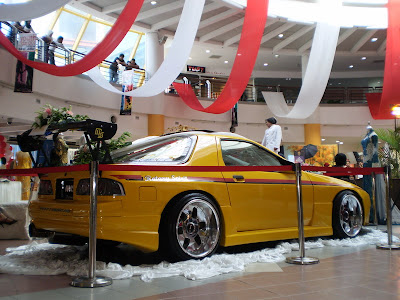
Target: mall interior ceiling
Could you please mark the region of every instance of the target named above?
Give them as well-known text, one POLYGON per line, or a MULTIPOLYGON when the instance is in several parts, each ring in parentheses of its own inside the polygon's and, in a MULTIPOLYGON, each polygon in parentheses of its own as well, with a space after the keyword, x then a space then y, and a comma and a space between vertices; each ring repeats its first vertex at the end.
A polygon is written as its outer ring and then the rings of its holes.
MULTIPOLYGON (((247 2, 242 0, 206 0, 194 48, 191 55, 193 65, 204 66, 214 66, 224 69, 230 68, 235 57, 245 14, 244 8, 236 3, 247 2)), ((316 24, 305 23, 280 16, 268 16, 257 61, 254 70, 259 71, 270 71, 301 72, 301 56, 309 54, 316 24), (268 66, 263 65, 268 62, 268 66)), ((332 72, 361 71, 383 71, 384 61, 386 41, 386 29, 370 28, 363 26, 341 28, 332 72), (349 69, 352 64, 353 68, 349 69)), ((144 0, 143 6, 135 22, 136 28, 141 31, 148 32, 158 31, 160 36, 173 37, 177 26, 185 0, 144 0)), ((94 15, 112 22, 117 18, 128 1, 118 0, 76 0, 69 3, 79 9, 89 12, 94 15)), ((297 4, 301 4, 307 8, 319 4, 320 0, 269 0, 270 12, 274 12, 277 4, 286 4, 282 7, 293 7, 297 4)), ((384 0, 371 0, 367 1, 343 0, 343 5, 348 7, 381 8, 388 2, 384 0)), ((166 46, 171 42, 169 37, 166 46)))
MULTIPOLYGON (((245 10, 238 2, 247 2, 240 0, 206 0, 195 43, 190 56, 191 65, 203 66, 223 70, 228 74, 233 63, 241 33, 245 10)), ((301 78, 302 68, 301 62, 303 57, 309 54, 316 24, 305 23, 280 16, 273 15, 268 17, 259 53, 254 69, 255 76, 274 78, 282 78, 286 77, 301 78)), ((386 41, 386 28, 368 28, 364 26, 341 27, 335 58, 332 69, 331 78, 359 78, 368 73, 368 77, 383 77, 386 41)), ((151 32, 158 31, 160 39, 164 38, 166 53, 176 30, 185 1, 181 0, 144 0, 144 4, 134 24, 134 29, 144 32, 151 32)), ((74 0, 68 4, 109 22, 115 22, 128 1, 124 0, 74 0)), ((371 0, 367 1, 343 0, 343 5, 350 7, 383 8, 387 2, 386 0, 371 0)), ((7 120, 10 116, 1 116, 0 121, 0 127, 6 127, 17 132, 29 125, 23 120, 14 120, 12 124, 8 124, 7 120)), ((313 5, 318 5, 319 0, 269 0, 270 8, 278 3, 313 5)))

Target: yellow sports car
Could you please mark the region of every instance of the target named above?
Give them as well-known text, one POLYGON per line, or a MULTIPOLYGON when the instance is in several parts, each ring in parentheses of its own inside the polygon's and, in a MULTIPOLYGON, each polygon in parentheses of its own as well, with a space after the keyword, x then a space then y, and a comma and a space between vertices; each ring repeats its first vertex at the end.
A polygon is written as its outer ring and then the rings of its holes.
MULTIPOLYGON (((263 171, 259 166, 283 166, 292 164, 259 144, 236 134, 199 131, 189 131, 142 139, 112 153, 114 164, 107 165, 108 169, 101 171, 98 186, 98 205, 97 238, 130 244, 146 252, 159 251, 172 261, 206 257, 213 254, 219 245, 225 246, 298 238, 296 180, 294 171, 263 171), (119 166, 120 170, 112 170, 113 166, 119 166), (128 166, 122 171, 121 166, 128 166)), ((302 172, 302 189, 304 213, 304 232, 306 237, 334 235, 341 238, 357 236, 368 217, 370 202, 368 194, 360 188, 348 182, 326 176, 302 172)), ((38 200, 31 201, 29 209, 33 224, 33 234, 45 231, 88 237, 89 229, 89 171, 41 175, 38 200)))

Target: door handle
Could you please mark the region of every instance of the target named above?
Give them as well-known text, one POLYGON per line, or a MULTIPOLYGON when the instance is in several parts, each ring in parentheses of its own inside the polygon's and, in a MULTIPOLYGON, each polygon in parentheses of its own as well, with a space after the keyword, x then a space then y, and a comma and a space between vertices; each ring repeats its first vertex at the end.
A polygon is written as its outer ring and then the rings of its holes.
POLYGON ((239 181, 244 182, 245 180, 243 176, 241 175, 233 175, 234 182, 235 181, 239 181))

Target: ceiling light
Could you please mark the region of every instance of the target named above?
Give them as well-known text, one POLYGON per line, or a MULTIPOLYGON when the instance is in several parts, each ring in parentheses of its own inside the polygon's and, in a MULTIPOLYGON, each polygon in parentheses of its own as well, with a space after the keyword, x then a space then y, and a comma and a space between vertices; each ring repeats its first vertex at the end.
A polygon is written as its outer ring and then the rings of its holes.
POLYGON ((345 142, 341 142, 339 144, 341 145, 345 142))
POLYGON ((268 66, 268 63, 265 63, 262 65, 267 66, 268 66))
POLYGON ((211 51, 207 49, 206 52, 206 53, 210 53, 211 51))
POLYGON ((228 62, 229 61, 225 60, 224 63, 227 64, 228 62))
POLYGON ((282 33, 278 35, 279 38, 283 38, 283 34, 282 33))
POLYGON ((192 57, 187 58, 190 59, 192 59, 192 57))
POLYGON ((353 65, 349 65, 349 67, 350 69, 354 67, 353 65))
POLYGON ((338 141, 337 139, 336 143, 340 143, 339 139, 338 141))
POLYGON ((375 42, 379 39, 375 37, 373 39, 372 37, 370 41, 373 42, 375 42))
POLYGON ((157 1, 151 1, 151 3, 150 1, 151 5, 156 5, 157 3, 157 1))
POLYGON ((273 55, 277 58, 279 57, 279 54, 277 54, 273 55))
POLYGON ((364 56, 365 57, 361 57, 361 60, 366 60, 368 58, 364 56))
POLYGON ((325 138, 321 138, 321 141, 325 141, 325 138))

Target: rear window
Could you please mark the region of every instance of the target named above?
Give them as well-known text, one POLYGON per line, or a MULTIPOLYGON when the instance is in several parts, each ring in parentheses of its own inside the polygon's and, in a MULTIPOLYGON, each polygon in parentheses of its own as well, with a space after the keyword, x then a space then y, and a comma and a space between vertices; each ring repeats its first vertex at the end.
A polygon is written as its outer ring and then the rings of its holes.
POLYGON ((146 144, 142 146, 139 146, 127 149, 127 151, 121 152, 112 158, 115 163, 151 163, 155 162, 160 163, 179 163, 186 162, 189 158, 196 140, 196 136, 183 136, 181 137, 176 137, 155 141, 146 144))

